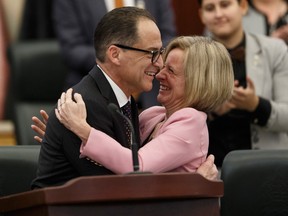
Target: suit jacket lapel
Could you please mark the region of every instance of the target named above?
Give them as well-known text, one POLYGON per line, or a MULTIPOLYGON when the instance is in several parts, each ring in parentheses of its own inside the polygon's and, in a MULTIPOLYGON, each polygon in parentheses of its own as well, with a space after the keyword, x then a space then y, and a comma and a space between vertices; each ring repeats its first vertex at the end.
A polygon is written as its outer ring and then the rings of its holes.
POLYGON ((104 75, 100 69, 99 69, 96 64, 91 71, 89 73, 90 76, 92 77, 96 84, 99 89, 100 93, 102 94, 104 98, 106 98, 108 103, 116 103, 114 104, 118 105, 118 102, 116 97, 109 83, 104 75))
POLYGON ((253 80, 255 88, 257 93, 263 92, 263 88, 265 88, 265 85, 263 85, 265 76, 263 76, 264 71, 263 64, 263 53, 257 37, 252 34, 246 34, 246 55, 245 59, 246 63, 246 67, 247 75, 253 80))
MULTIPOLYGON (((109 83, 106 78, 103 74, 101 70, 95 65, 93 69, 88 74, 92 77, 96 84, 100 92, 103 96, 103 97, 107 99, 107 106, 109 103, 113 103, 119 107, 117 99, 109 83)), ((138 112, 138 108, 136 103, 133 97, 131 97, 131 104, 132 118, 132 122, 135 132, 136 140, 139 146, 140 142, 139 123, 138 112)), ((118 115, 120 114, 114 113, 113 112, 113 116, 114 116, 118 122, 118 124, 124 120, 118 115)), ((124 146, 128 148, 129 144, 123 144, 123 141, 122 144, 124 146)), ((125 136, 125 131, 123 127, 123 133, 125 136)))

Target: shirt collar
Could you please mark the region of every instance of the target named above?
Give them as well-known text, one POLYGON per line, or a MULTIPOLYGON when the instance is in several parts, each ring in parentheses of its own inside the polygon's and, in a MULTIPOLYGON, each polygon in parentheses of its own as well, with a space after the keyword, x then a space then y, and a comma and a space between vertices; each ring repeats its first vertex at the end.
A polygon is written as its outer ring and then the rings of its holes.
POLYGON ((127 98, 125 94, 117 84, 109 77, 101 67, 97 64, 97 66, 102 72, 106 78, 110 85, 116 97, 118 103, 120 107, 123 107, 129 100, 130 102, 131 97, 127 98))

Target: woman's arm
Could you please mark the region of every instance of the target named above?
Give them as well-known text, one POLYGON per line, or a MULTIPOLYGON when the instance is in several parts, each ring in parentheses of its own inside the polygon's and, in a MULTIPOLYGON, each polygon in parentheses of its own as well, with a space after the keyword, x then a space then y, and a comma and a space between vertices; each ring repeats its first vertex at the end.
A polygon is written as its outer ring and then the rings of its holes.
MULTIPOLYGON (((109 166, 114 166, 113 170, 117 173, 124 173, 133 171, 131 150, 123 147, 113 139, 107 135, 90 127, 86 121, 86 112, 85 105, 80 95, 76 93, 74 96, 76 102, 71 101, 73 90, 69 89, 66 94, 64 92, 58 102, 58 108, 55 112, 61 120, 63 124, 72 130, 76 135, 80 136, 83 142, 80 150, 83 156, 85 155, 109 168, 109 166), (98 143, 108 143, 105 145, 100 145, 97 148, 94 142, 92 142, 96 139, 98 143), (98 154, 102 154, 102 158, 98 158, 98 154), (73 117, 71 119, 69 112, 71 112, 73 117)), ((187 171, 195 171, 209 179, 216 179, 218 171, 214 163, 214 156, 209 156, 205 161, 205 156, 207 152, 198 149, 194 149, 202 141, 198 139, 195 140, 196 145, 193 145, 187 141, 191 135, 191 131, 188 133, 185 132, 187 140, 182 140, 180 145, 179 142, 179 137, 173 135, 178 128, 182 131, 184 130, 178 125, 174 127, 168 125, 163 133, 155 140, 140 149, 138 153, 141 167, 141 170, 145 170, 155 172, 163 172, 171 170, 191 161, 191 156, 195 158, 194 162, 198 160, 198 165, 194 166, 187 165, 187 171), (199 155, 187 154, 187 152, 194 152, 195 150, 199 155), (156 141, 160 138, 160 142, 156 141)), ((197 130, 199 123, 195 122, 193 124, 197 130)), ((185 123, 191 125, 191 122, 187 121, 185 123)), ((44 127, 42 131, 45 132, 44 127)))
POLYGON ((46 125, 49 117, 46 111, 44 110, 40 110, 40 114, 42 117, 42 122, 38 117, 34 116, 32 118, 33 123, 34 121, 34 125, 31 125, 31 127, 38 135, 39 136, 34 136, 34 138, 37 142, 42 143, 42 138, 44 137, 46 129, 46 125))
MULTIPOLYGON (((173 170, 182 171, 195 172, 202 162, 204 162, 208 148, 208 133, 206 123, 206 115, 190 108, 185 108, 180 111, 174 112, 172 120, 168 119, 159 130, 156 137, 138 151, 140 171, 160 172, 175 171, 173 170)), ((63 93, 58 101, 58 107, 55 111, 57 118, 70 130, 80 137, 82 141, 81 152, 82 156, 86 156, 108 168, 116 173, 125 173, 132 170, 132 163, 131 150, 124 147, 112 138, 100 131, 93 129, 90 135, 91 128, 86 121, 86 111, 84 102, 81 97, 81 95, 76 93, 74 98, 76 102, 72 101, 72 90, 68 89, 67 94, 63 93)))
POLYGON ((60 99, 58 99, 58 105, 56 110, 55 108, 55 114, 58 119, 66 128, 70 130, 78 136, 82 141, 82 142, 86 142, 89 136, 89 134, 91 130, 91 126, 87 123, 86 118, 87 118, 86 107, 81 95, 79 93, 75 93, 74 95, 75 103, 72 99, 72 88, 69 88, 66 93, 62 92, 60 99))

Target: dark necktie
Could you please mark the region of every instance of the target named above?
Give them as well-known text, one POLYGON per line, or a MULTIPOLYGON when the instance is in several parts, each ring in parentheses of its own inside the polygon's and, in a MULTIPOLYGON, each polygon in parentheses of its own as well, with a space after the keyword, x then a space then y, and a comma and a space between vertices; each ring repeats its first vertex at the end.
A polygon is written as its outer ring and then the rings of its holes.
MULTIPOLYGON (((132 117, 131 112, 131 105, 129 101, 122 107, 121 106, 121 110, 126 117, 131 121, 132 117)), ((131 146, 131 129, 129 123, 126 119, 122 119, 124 120, 125 133, 126 133, 127 142, 129 145, 130 148, 131 146)))

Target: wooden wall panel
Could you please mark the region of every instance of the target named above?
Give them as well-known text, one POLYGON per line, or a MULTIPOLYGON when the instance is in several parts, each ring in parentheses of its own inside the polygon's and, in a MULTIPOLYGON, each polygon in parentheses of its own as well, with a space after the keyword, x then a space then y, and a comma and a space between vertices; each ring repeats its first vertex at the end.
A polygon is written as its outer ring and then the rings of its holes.
POLYGON ((172 4, 175 12, 175 18, 176 26, 178 31, 178 35, 202 35, 203 31, 203 25, 200 20, 198 13, 199 5, 197 0, 172 0, 172 4))

